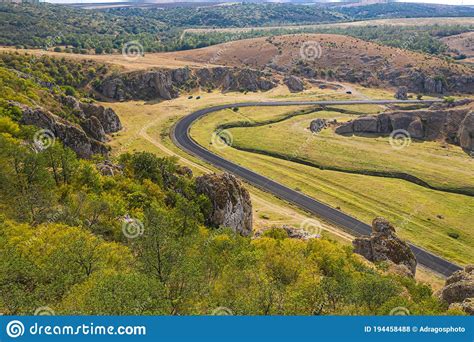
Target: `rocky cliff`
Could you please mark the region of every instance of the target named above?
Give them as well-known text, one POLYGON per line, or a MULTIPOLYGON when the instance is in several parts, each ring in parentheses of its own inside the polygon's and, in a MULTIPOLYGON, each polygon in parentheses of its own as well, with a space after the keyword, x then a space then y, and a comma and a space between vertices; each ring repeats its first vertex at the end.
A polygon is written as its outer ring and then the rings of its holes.
POLYGON ((210 200, 212 204, 212 213, 207 219, 207 223, 212 226, 218 227, 222 226, 231 228, 236 232, 244 236, 250 236, 252 233, 252 206, 249 193, 237 178, 228 173, 218 175, 216 174, 209 174, 196 178, 196 187, 197 193, 206 195, 210 200))
POLYGON ((368 260, 372 262, 378 262, 385 261, 396 265, 399 271, 403 271, 406 275, 415 276, 417 263, 416 259, 408 244, 397 237, 395 233, 395 228, 390 222, 383 218, 378 217, 373 220, 372 225, 372 234, 368 237, 364 237, 356 238, 353 242, 354 252, 363 256, 368 260))
POLYGON ((60 117, 41 107, 32 108, 28 106, 14 102, 10 102, 21 109, 22 113, 21 123, 28 125, 33 125, 49 131, 66 146, 76 152, 79 157, 89 159, 95 154, 107 155, 109 151, 108 147, 103 143, 107 141, 107 134, 115 132, 122 128, 119 118, 113 110, 96 104, 81 102, 71 96, 64 96, 59 101, 76 116, 78 123, 74 123, 60 117))
POLYGON ((343 124, 336 128, 336 133, 341 134, 389 134, 396 130, 405 130, 409 134, 411 138, 423 140, 443 140, 449 143, 459 145, 469 153, 474 151, 474 115, 472 103, 462 102, 460 106, 443 107, 438 105, 426 110, 406 111, 402 110, 384 113, 374 116, 363 116, 343 124))
POLYGON ((168 100, 178 97, 180 90, 202 89, 207 90, 219 89, 223 91, 266 91, 271 89, 276 86, 276 83, 265 76, 264 72, 247 69, 243 69, 224 67, 217 67, 213 68, 192 69, 186 68, 142 71, 112 75, 102 81, 100 85, 96 87, 97 91, 107 98, 121 101, 134 99, 147 100, 159 99, 168 100))

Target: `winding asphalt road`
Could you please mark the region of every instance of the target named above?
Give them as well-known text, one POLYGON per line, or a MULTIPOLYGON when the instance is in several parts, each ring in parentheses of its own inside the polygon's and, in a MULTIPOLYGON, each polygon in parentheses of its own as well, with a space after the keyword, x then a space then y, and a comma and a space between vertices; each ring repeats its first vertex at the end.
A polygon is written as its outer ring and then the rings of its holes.
MULTIPOLYGON (((180 120, 175 126, 172 132, 172 138, 175 144, 183 150, 221 169, 231 173, 243 179, 249 183, 295 205, 342 228, 355 236, 370 235, 371 227, 355 218, 303 194, 223 158, 205 149, 191 138, 189 133, 191 125, 197 120, 210 113, 234 107, 266 106, 321 105, 346 105, 369 104, 381 105, 398 104, 429 104, 443 100, 411 100, 407 101, 393 100, 363 100, 359 101, 305 101, 249 102, 221 105, 202 109, 194 112, 180 120)), ((449 276, 454 272, 461 269, 458 265, 454 264, 410 243, 412 250, 416 257, 419 264, 445 276, 449 276)))

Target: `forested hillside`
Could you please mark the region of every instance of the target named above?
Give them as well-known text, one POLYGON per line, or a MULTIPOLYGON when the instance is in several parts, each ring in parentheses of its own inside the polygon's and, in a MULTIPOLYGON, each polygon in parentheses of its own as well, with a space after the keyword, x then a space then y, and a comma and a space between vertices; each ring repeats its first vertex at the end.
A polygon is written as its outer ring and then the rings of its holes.
POLYGON ((350 28, 306 28, 299 31, 280 29, 261 31, 255 30, 244 33, 235 33, 229 32, 214 34, 189 35, 182 32, 187 28, 234 28, 331 23, 376 18, 387 18, 457 16, 474 16, 474 9, 469 7, 394 3, 355 7, 336 7, 317 5, 310 6, 287 4, 245 4, 223 6, 151 8, 119 8, 103 10, 89 10, 49 4, 33 5, 24 4, 20 5, 0 4, 0 45, 16 46, 22 48, 38 48, 77 53, 105 53, 120 52, 126 43, 134 41, 141 45, 144 52, 170 51, 197 48, 237 39, 266 35, 305 32, 312 32, 345 34, 368 40, 403 48, 438 54, 444 53, 447 47, 436 38, 452 34, 457 34, 468 31, 473 28, 466 26, 437 26, 412 28, 375 26, 350 28))
POLYGON ((235 314, 295 314, 310 315, 333 314, 387 314, 395 308, 403 306, 413 314, 435 314, 456 313, 434 297, 429 286, 417 283, 413 279, 385 272, 387 265, 370 266, 348 248, 322 237, 306 241, 289 238, 282 229, 271 229, 258 238, 243 237, 226 228, 210 227, 205 224, 210 210, 210 200, 196 190, 195 179, 172 159, 163 158, 144 152, 122 155, 111 161, 99 155, 88 160, 80 159, 57 138, 39 147, 36 138, 38 127, 22 124, 22 105, 43 107, 66 120, 72 120, 60 99, 68 93, 77 97, 87 96, 87 83, 95 81, 91 69, 102 70, 102 66, 91 63, 78 64, 73 68, 67 61, 47 58, 32 64, 22 57, 9 55, 1 57, 0 74, 0 312, 7 314, 33 314, 37 308, 46 306, 58 314, 172 314, 211 314, 223 306, 235 314))

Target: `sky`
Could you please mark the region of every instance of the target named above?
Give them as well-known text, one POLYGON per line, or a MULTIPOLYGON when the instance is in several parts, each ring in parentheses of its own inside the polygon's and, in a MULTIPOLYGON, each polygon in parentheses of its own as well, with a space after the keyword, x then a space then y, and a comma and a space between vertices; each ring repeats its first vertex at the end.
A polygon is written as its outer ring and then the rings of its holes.
MULTIPOLYGON (((415 0, 398 0, 401 2, 414 2, 435 3, 440 4, 461 5, 474 5, 474 0, 415 0)), ((87 3, 108 2, 114 2, 127 1, 125 0, 46 0, 47 2, 62 3, 87 3)), ((172 0, 159 0, 156 2, 175 2, 172 0)), ((187 1, 185 0, 178 0, 181 1, 187 1)), ((220 0, 214 0, 217 1, 222 1, 220 0)))

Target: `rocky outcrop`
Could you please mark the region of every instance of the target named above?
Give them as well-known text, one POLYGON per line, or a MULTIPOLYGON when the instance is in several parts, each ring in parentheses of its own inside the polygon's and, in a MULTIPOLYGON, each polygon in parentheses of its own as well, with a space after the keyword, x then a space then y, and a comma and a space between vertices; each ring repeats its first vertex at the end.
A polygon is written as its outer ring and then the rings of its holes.
POLYGON ((396 92, 394 97, 399 100, 407 100, 408 98, 408 88, 404 86, 400 87, 399 87, 396 92))
POLYGON ((105 108, 104 106, 93 103, 84 103, 71 96, 65 96, 61 98, 61 103, 62 103, 72 110, 73 114, 80 119, 81 125, 84 129, 91 130, 97 135, 96 140, 105 141, 105 133, 103 136, 99 136, 100 132, 107 133, 107 134, 116 132, 122 129, 122 124, 117 114, 110 108, 105 108), (81 123, 85 122, 85 127, 81 123), (91 123, 92 127, 90 128, 91 123))
POLYGON ((396 130, 404 130, 409 133, 410 137, 414 139, 427 140, 443 140, 449 143, 459 145, 468 152, 474 151, 474 115, 470 107, 457 108, 435 109, 407 111, 398 111, 380 114, 375 116, 363 116, 351 121, 342 124, 337 127, 335 131, 339 134, 389 134, 396 130))
POLYGON ((372 262, 376 262, 387 261, 397 265, 397 268, 402 268, 406 269, 406 273, 414 277, 416 272, 416 268, 417 262, 415 257, 408 244, 398 238, 395 233, 395 228, 390 222, 385 219, 378 217, 373 220, 372 225, 372 234, 368 237, 364 237, 356 238, 353 242, 354 252, 363 256, 368 260, 372 262))
POLYGON ((95 154, 108 155, 108 150, 107 146, 91 137, 87 135, 85 131, 80 127, 65 120, 40 107, 36 108, 32 108, 18 103, 13 104, 22 110, 22 116, 21 123, 27 125, 33 125, 50 131, 54 134, 54 138, 58 139, 66 146, 70 148, 77 153, 78 156, 82 158, 90 158, 95 154))
POLYGON ((284 84, 287 85, 287 86, 291 93, 292 92, 300 92, 304 90, 305 86, 304 87, 304 82, 299 78, 293 75, 289 76, 284 79, 284 84))
POLYGON ((461 147, 465 150, 472 152, 474 151, 474 112, 469 112, 466 116, 461 123, 459 127, 457 134, 457 139, 461 147))
POLYGON ((474 315, 474 265, 465 266, 464 270, 458 271, 452 274, 446 281, 445 286, 441 289, 439 294, 441 299, 451 305, 450 307, 456 307, 461 309, 471 315, 474 315))
POLYGON ((255 239, 263 236, 268 231, 276 229, 280 229, 282 230, 287 234, 288 238, 306 240, 316 238, 320 238, 320 235, 316 234, 312 234, 304 230, 292 227, 287 225, 284 225, 280 227, 265 227, 257 231, 254 235, 255 239))
POLYGON ((217 67, 213 68, 205 68, 193 70, 188 68, 141 71, 114 75, 108 77, 95 89, 108 98, 124 101, 133 99, 148 100, 158 99, 169 100, 178 97, 180 90, 204 89, 208 90, 219 89, 224 92, 229 91, 266 91, 273 88, 277 85, 265 76, 263 72, 249 69, 243 69, 224 67, 217 67))
POLYGON ((250 236, 252 233, 252 206, 249 193, 237 178, 228 173, 218 175, 216 174, 209 174, 196 178, 196 189, 197 193, 206 195, 210 200, 212 204, 212 212, 206 220, 209 225, 217 227, 222 226, 231 228, 236 232, 244 236, 250 236))

